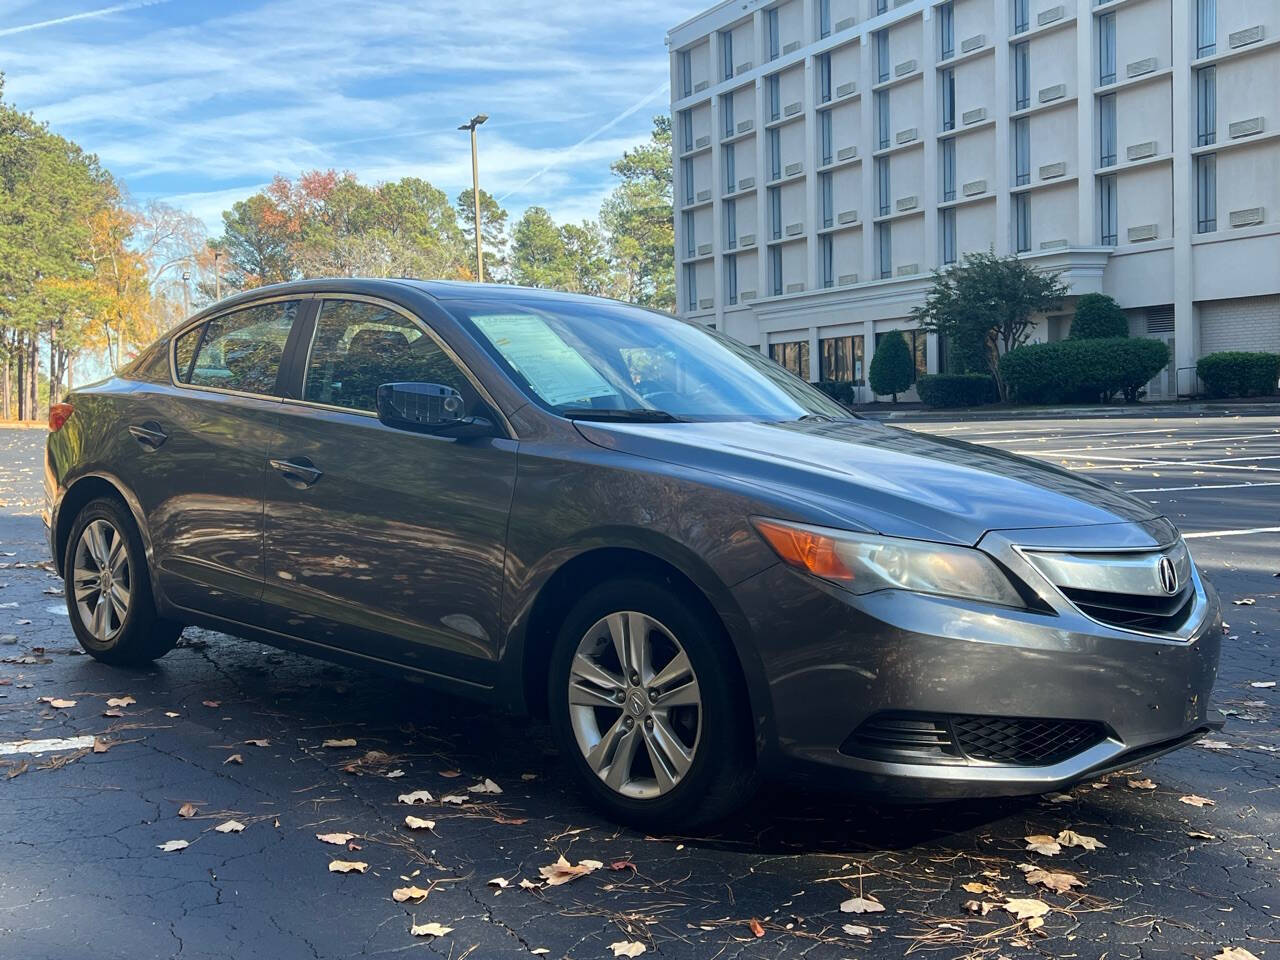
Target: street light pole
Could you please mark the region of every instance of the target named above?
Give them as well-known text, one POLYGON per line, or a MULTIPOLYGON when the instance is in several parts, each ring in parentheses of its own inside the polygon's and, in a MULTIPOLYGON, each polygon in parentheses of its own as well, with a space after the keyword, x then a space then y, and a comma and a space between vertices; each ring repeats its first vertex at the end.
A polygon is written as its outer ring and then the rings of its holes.
POLYGON ((474 220, 476 255, 476 272, 477 282, 483 282, 482 228, 480 207, 478 179, 477 138, 476 131, 477 127, 487 121, 488 117, 484 114, 478 114, 467 123, 459 126, 458 130, 470 130, 473 189, 474 220))
POLYGON ((221 251, 214 250, 215 272, 215 301, 220 301, 221 297, 220 290, 220 275, 219 262, 221 255, 221 251))
POLYGON ((191 275, 188 270, 184 270, 182 274, 182 279, 184 287, 184 319, 190 315, 190 298, 189 283, 191 275))

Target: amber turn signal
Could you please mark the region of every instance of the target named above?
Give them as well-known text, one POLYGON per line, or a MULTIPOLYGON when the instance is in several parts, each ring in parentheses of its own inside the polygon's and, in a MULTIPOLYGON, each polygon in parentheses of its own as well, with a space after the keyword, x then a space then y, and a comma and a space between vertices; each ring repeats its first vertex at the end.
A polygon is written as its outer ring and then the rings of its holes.
POLYGON ((824 579, 850 581, 854 579, 854 574, 839 556, 837 540, 811 530, 779 524, 759 518, 752 518, 755 527, 780 557, 789 564, 824 579))

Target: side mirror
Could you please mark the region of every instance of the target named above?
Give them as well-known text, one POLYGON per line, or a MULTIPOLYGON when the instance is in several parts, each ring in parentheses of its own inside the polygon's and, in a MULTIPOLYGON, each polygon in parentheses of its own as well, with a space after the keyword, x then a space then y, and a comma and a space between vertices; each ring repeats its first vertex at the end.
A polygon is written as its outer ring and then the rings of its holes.
POLYGON ((462 395, 455 389, 441 384, 412 382, 399 382, 379 385, 376 395, 376 411, 380 422, 395 428, 436 435, 457 437, 491 435, 494 425, 484 417, 466 416, 465 405, 462 395))

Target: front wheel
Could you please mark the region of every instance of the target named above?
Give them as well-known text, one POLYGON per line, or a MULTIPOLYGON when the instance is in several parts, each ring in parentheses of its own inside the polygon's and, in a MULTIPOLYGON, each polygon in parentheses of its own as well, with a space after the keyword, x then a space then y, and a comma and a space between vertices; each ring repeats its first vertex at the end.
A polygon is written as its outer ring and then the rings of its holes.
POLYGON ((64 590, 72 626, 84 650, 99 661, 118 665, 143 664, 164 655, 176 644, 182 626, 156 615, 142 542, 133 520, 122 504, 111 498, 98 498, 85 505, 73 524, 64 561, 64 590))
POLYGON ((616 819, 645 827, 686 828, 718 819, 747 799, 755 776, 749 714, 732 651, 713 617, 657 582, 629 578, 604 584, 587 593, 564 620, 552 658, 548 690, 553 732, 572 769, 594 801, 616 819))

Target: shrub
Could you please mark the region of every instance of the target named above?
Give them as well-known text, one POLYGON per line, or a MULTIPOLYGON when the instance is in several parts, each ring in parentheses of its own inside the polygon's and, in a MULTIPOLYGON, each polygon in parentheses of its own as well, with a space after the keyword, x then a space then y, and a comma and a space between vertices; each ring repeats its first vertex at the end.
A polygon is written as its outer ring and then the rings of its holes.
POLYGON ((1226 351, 1206 355, 1197 362, 1197 374, 1204 383, 1207 393, 1213 397, 1233 397, 1257 395, 1269 395, 1276 392, 1277 382, 1280 378, 1280 354, 1237 351, 1226 351))
POLYGON ((895 403, 898 394, 910 388, 914 371, 914 363, 910 350, 900 332, 895 330, 885 333, 876 346, 869 370, 869 380, 872 390, 879 395, 892 395, 895 403))
POLYGON ((1129 328, 1127 317, 1113 298, 1102 294, 1086 294, 1078 299, 1070 331, 1070 339, 1095 339, 1129 337, 1129 328))
POLYGON ((987 374, 968 373, 964 374, 939 374, 920 377, 917 382, 917 390, 923 403, 931 407, 949 408, 974 406, 996 402, 998 394, 994 378, 987 374))
POLYGON ((855 385, 849 381, 834 381, 829 380, 817 382, 813 385, 837 402, 846 406, 851 406, 855 401, 855 385))
POLYGON ((1005 355, 1000 362, 1001 374, 1009 388, 1011 399, 1018 403, 1107 402, 1120 392, 1127 402, 1135 402, 1141 394, 1143 386, 1169 362, 1169 347, 1161 341, 1142 338, 1117 337, 1101 339, 1072 339, 1051 343, 1027 345, 1005 355))

